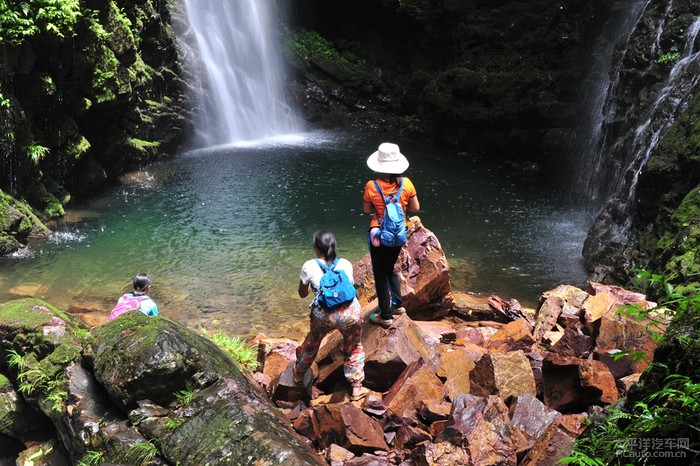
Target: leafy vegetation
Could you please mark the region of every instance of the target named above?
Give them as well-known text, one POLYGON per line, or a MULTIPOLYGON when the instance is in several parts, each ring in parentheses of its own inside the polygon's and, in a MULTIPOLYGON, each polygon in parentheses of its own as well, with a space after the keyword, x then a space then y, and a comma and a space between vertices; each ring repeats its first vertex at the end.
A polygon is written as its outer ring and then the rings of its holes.
POLYGON ((88 450, 83 456, 77 463, 78 466, 96 466, 104 462, 104 453, 95 451, 88 450))
POLYGON ((27 154, 30 158, 34 164, 38 164, 42 159, 50 153, 50 149, 37 143, 34 143, 26 146, 25 150, 27 154))
POLYGON ((147 464, 155 458, 159 450, 152 439, 151 441, 138 443, 129 448, 126 454, 128 460, 135 465, 140 465, 147 464))
POLYGON ((20 45, 31 37, 41 33, 47 33, 59 39, 74 35, 74 26, 82 14, 79 0, 0 0, 0 43, 15 45, 20 45))
POLYGON ((241 369, 251 372, 255 371, 259 365, 257 358, 257 348, 253 345, 249 345, 239 337, 232 337, 220 331, 213 334, 208 333, 204 328, 200 326, 202 333, 206 336, 228 355, 241 369))
POLYGON ((182 407, 184 407, 190 404, 194 398, 195 393, 192 389, 188 384, 185 389, 179 391, 174 394, 175 398, 182 407))
POLYGON ((180 426, 184 421, 184 419, 173 419, 167 416, 165 425, 167 429, 173 430, 180 426))
POLYGON ((67 392, 63 388, 63 382, 59 374, 52 377, 42 367, 38 366, 29 367, 26 357, 19 354, 16 350, 12 349, 8 351, 7 361, 9 366, 17 371, 17 379, 19 383, 18 390, 21 394, 30 395, 36 392, 41 394, 50 405, 52 410, 59 411, 62 409, 63 402, 67 396, 67 392))
POLYGON ((659 64, 673 64, 677 62, 681 55, 676 47, 674 45, 669 52, 659 54, 656 61, 659 64))

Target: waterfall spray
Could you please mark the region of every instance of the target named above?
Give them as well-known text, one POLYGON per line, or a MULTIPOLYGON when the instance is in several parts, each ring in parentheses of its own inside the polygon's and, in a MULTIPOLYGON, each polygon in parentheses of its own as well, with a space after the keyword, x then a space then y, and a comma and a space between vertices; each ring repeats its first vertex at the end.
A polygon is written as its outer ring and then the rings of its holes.
POLYGON ((259 139, 297 132, 302 128, 293 110, 286 102, 284 89, 285 69, 274 28, 276 27, 271 3, 257 0, 183 0, 186 8, 188 31, 194 38, 197 62, 195 68, 201 71, 202 91, 196 96, 195 128, 202 143, 206 145, 225 144, 259 139))

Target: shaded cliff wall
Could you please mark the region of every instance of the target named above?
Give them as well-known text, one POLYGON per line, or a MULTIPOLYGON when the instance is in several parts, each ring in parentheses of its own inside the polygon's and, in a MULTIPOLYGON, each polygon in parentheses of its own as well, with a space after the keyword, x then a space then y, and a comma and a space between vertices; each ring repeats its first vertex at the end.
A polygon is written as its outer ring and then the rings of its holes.
MULTIPOLYGON (((606 154, 605 172, 620 172, 619 165, 624 165, 640 135, 637 130, 641 126, 664 125, 657 142, 651 141, 641 149, 651 150, 645 163, 624 174, 621 193, 609 200, 591 228, 584 250, 587 265, 598 281, 627 283, 638 268, 665 275, 669 282, 687 291, 695 290, 700 276, 700 258, 698 251, 700 208, 698 189, 700 181, 700 127, 697 123, 700 116, 700 98, 688 79, 680 83, 683 88, 674 111, 664 113, 648 125, 644 125, 646 116, 662 92, 666 92, 670 74, 679 60, 691 25, 700 14, 700 2, 670 2, 666 0, 652 0, 648 5, 625 50, 620 50, 622 61, 618 90, 610 105, 616 112, 610 115, 605 128, 609 140, 613 142, 606 154), (638 172, 637 185, 628 185, 638 172)), ((698 56, 691 59, 698 67, 698 56)))
POLYGON ((459 1, 429 2, 420 0, 384 1, 341 1, 330 4, 317 0, 303 0, 292 25, 295 34, 290 42, 290 55, 302 79, 303 88, 296 92, 309 120, 328 127, 367 126, 395 134, 397 138, 421 138, 454 146, 468 153, 557 163, 562 156, 565 141, 576 124, 576 107, 582 76, 590 55, 590 45, 615 2, 537 0, 533 1, 459 1))
POLYGON ((72 14, 70 24, 52 28, 51 19, 36 21, 37 30, 20 38, 8 35, 11 24, 3 23, 0 81, 0 190, 13 198, 1 204, 0 217, 0 254, 14 249, 31 234, 42 231, 42 226, 36 219, 21 215, 23 210, 30 209, 42 220, 62 215, 64 206, 73 196, 91 192, 108 183, 125 170, 169 152, 180 144, 184 129, 188 127, 186 105, 171 25, 171 8, 167 2, 155 0, 86 0, 72 14))

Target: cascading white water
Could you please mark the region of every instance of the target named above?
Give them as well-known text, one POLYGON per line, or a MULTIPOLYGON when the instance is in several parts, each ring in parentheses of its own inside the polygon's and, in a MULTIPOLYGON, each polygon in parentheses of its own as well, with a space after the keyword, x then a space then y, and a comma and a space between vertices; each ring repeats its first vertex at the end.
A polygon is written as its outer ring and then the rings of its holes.
POLYGON ((301 131, 301 125, 294 111, 286 102, 284 89, 285 69, 276 34, 271 2, 256 0, 184 0, 189 31, 195 38, 199 65, 205 72, 201 78, 205 92, 200 93, 195 125, 200 138, 207 145, 224 144, 261 139, 301 131))
POLYGON ((593 47, 594 52, 588 66, 589 70, 581 88, 581 117, 577 130, 572 152, 572 167, 570 179, 570 195, 576 204, 581 204, 593 211, 600 208, 601 187, 600 182, 603 159, 602 147, 604 143, 603 124, 605 120, 604 111, 611 111, 609 102, 611 97, 615 95, 620 68, 620 61, 615 62, 613 57, 616 46, 622 41, 627 41, 630 33, 651 0, 627 0, 620 3, 616 10, 612 11, 610 17, 602 29, 593 47), (616 76, 612 81, 610 76, 616 76))
POLYGON ((693 91, 697 89, 700 82, 700 47, 697 42, 700 31, 700 17, 698 17, 687 31, 684 47, 680 57, 670 72, 663 87, 645 113, 645 117, 635 131, 626 172, 619 177, 618 183, 622 184, 627 179, 629 188, 623 192, 625 196, 625 205, 630 205, 635 193, 639 174, 659 140, 662 133, 671 126, 679 109, 688 103, 688 98, 693 91))
MULTIPOLYGON (((593 198, 599 198, 594 207, 598 207, 607 200, 616 198, 617 210, 624 216, 623 210, 627 210, 635 196, 637 180, 640 172, 646 163, 664 131, 670 127, 678 113, 700 81, 700 58, 697 41, 700 27, 700 18, 696 18, 685 34, 685 44, 678 60, 659 87, 659 91, 649 101, 642 110, 631 108, 619 109, 615 106, 619 75, 619 69, 614 73, 614 77, 607 89, 606 99, 600 110, 600 123, 592 134, 591 150, 584 158, 588 164, 586 171, 588 175, 583 191, 593 198), (605 133, 604 126, 619 121, 633 121, 632 113, 636 111, 640 115, 634 119, 636 127, 630 131, 611 137, 605 133)), ((665 13, 656 26, 656 38, 649 52, 650 57, 656 56, 660 37, 667 22, 672 20, 673 0, 668 2, 665 13)))

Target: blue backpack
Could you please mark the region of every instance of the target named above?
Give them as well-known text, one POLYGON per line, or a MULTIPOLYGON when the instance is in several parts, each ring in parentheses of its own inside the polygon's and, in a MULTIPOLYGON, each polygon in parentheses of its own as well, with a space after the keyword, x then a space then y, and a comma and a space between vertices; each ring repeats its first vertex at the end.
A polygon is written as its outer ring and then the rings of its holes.
POLYGON ((381 220, 377 215, 377 219, 380 225, 380 241, 382 245, 390 247, 399 247, 404 245, 407 240, 407 230, 405 222, 405 215, 402 207, 399 201, 403 186, 404 180, 402 177, 398 191, 395 195, 384 197, 380 187, 376 180, 374 182, 377 191, 384 200, 386 206, 383 218, 381 220))
POLYGON ((320 287, 316 300, 324 309, 332 309, 347 304, 353 300, 357 294, 354 286, 347 275, 343 270, 335 270, 338 261, 337 257, 330 266, 317 258, 316 261, 324 273, 320 281, 320 287))

